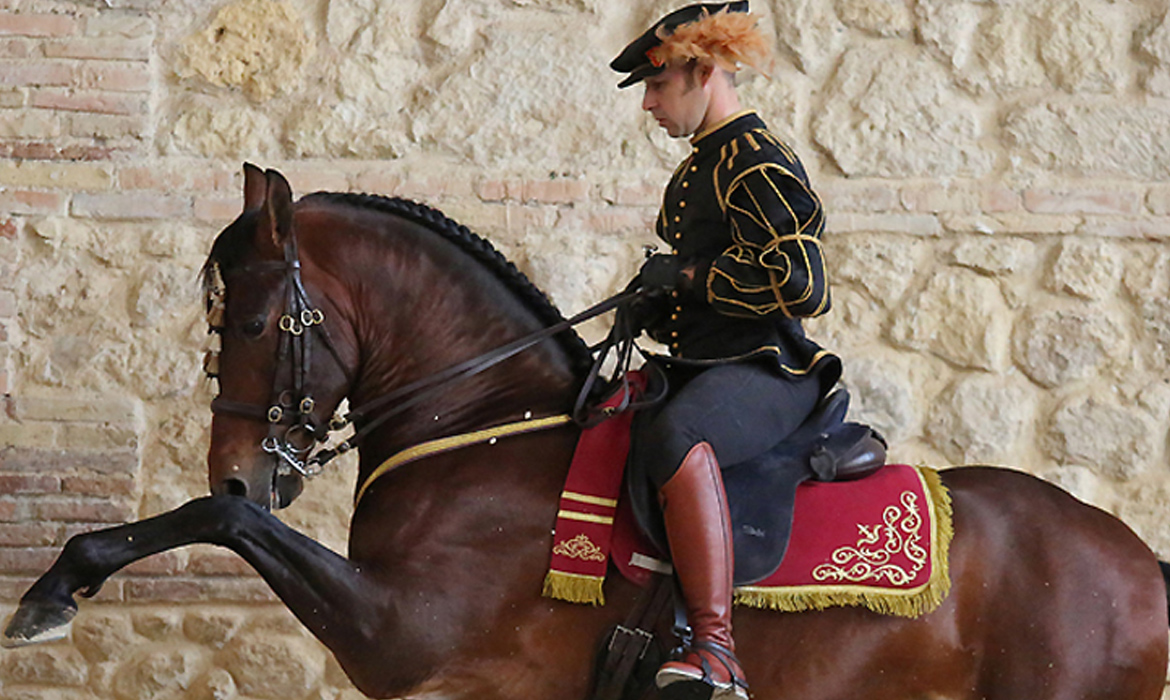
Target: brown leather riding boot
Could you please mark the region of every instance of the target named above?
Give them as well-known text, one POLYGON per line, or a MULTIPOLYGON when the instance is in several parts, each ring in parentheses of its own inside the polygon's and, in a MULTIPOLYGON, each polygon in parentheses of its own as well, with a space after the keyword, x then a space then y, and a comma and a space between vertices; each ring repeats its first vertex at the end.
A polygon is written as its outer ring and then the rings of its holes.
POLYGON ((664 700, 686 699, 747 700, 747 685, 734 651, 735 647, 731 632, 733 552, 729 511, 720 471, 711 446, 704 442, 692 448, 675 474, 659 491, 674 569, 679 581, 693 638, 682 659, 664 664, 655 676, 664 700))

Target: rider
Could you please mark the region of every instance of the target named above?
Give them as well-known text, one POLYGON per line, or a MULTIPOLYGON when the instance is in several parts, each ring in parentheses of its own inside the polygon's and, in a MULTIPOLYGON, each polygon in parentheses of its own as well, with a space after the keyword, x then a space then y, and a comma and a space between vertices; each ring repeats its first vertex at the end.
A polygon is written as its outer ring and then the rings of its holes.
POLYGON ((637 314, 651 337, 669 346, 670 357, 657 358, 670 377, 671 396, 661 407, 638 418, 634 464, 658 490, 666 534, 692 635, 681 659, 664 664, 655 678, 665 697, 748 698, 731 631, 733 555, 728 508, 719 465, 728 466, 765 452, 794 430, 835 384, 841 372, 840 360, 805 337, 799 318, 827 313, 830 302, 820 238, 824 223, 822 206, 793 150, 770 132, 756 112, 741 110, 734 78, 743 63, 761 69, 770 59, 769 45, 743 1, 689 5, 662 18, 621 52, 610 67, 626 75, 619 88, 645 81, 642 105, 673 138, 690 137, 692 149, 667 186, 656 232, 673 250, 650 257, 639 272, 641 286, 661 292, 637 314))

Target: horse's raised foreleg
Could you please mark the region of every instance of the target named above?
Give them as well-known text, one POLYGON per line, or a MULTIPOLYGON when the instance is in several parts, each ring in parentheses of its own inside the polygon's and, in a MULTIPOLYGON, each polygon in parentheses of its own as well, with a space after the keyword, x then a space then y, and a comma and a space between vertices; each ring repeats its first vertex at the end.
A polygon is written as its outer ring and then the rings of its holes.
POLYGON ((170 512, 130 524, 71 537, 54 565, 27 591, 6 628, 3 641, 5 646, 19 646, 63 637, 78 607, 74 595, 93 596, 111 574, 147 556, 190 544, 205 543, 227 547, 246 559, 304 624, 327 645, 332 647, 330 636, 346 630, 349 637, 362 633, 363 621, 379 619, 371 614, 376 590, 353 563, 290 528, 259 507, 237 496, 214 496, 194 500, 170 512))

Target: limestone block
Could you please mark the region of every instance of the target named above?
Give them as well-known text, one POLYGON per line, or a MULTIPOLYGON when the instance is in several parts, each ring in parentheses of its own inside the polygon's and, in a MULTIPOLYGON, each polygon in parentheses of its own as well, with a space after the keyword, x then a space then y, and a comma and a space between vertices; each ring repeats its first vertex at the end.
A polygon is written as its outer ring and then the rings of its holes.
POLYGON ((1170 113, 1160 107, 1143 103, 1126 104, 1112 100, 1078 104, 1055 101, 1040 104, 1024 103, 1008 112, 1004 120, 1005 141, 1012 157, 1021 163, 1056 174, 1096 178, 1111 176, 1136 179, 1161 180, 1170 177, 1170 113))
POLYGON ((849 419, 865 423, 876 429, 891 443, 898 442, 908 438, 916 433, 919 419, 918 406, 909 372, 904 369, 898 361, 890 357, 856 357, 846 359, 843 383, 850 392, 851 402, 849 419))
POLYGON ((315 48, 306 34, 303 20, 286 0, 237 0, 220 8, 215 17, 206 29, 187 38, 181 45, 176 73, 184 78, 198 78, 210 85, 240 89, 250 98, 257 101, 267 100, 278 94, 296 92, 302 83, 305 67, 314 56, 315 48))
POLYGON ((1122 81, 1123 73, 1122 60, 1128 50, 1128 23, 1123 14, 1124 10, 1113 3, 1100 0, 1044 0, 1029 8, 1036 16, 1039 56, 1049 80, 1059 88, 1072 92, 1113 93, 1122 81))
POLYGON ((830 3, 819 0, 773 0, 773 14, 777 39, 783 50, 794 58, 798 67, 806 74, 819 77, 832 66, 848 42, 848 30, 837 17, 830 3))
POLYGON ((984 11, 975 4, 955 2, 951 0, 918 0, 915 4, 915 15, 917 31, 923 42, 932 52, 937 54, 943 59, 944 63, 954 69, 958 69, 968 66, 972 60, 974 49, 974 43, 984 11))
POLYGON ((244 633, 234 639, 218 656, 219 665, 229 672, 235 680, 241 694, 261 700, 284 700, 303 697, 320 682, 324 669, 324 651, 320 646, 300 638, 244 633))
POLYGON ((88 664, 79 652, 71 646, 55 645, 54 646, 28 647, 6 652, 0 663, 0 673, 6 682, 14 684, 37 684, 76 687, 83 686, 87 679, 88 664))
POLYGON ((1112 362, 1119 359, 1127 346, 1127 334, 1122 324, 1105 310, 1077 306, 1038 309, 1026 314, 1017 324, 1014 341, 1014 357, 1016 362, 1031 379, 1041 385, 1050 388, 1095 377, 1112 362))
MULTIPOLYGON (((335 105, 313 105, 294 111, 284 123, 283 139, 291 156, 306 158, 345 157, 372 159, 389 159, 401 157, 409 148, 404 121, 397 110, 388 114, 384 108, 371 105, 375 100, 363 100, 359 103, 346 101, 335 105)), ((371 89, 364 90, 367 95, 374 96, 384 94, 371 89)), ((389 70, 388 75, 403 76, 402 70, 389 70)), ((405 91, 397 92, 400 100, 405 91)))
POLYGON ((1047 284, 1049 289, 1089 300, 1101 300, 1112 294, 1120 276, 1121 264, 1121 253, 1116 247, 1106 242, 1090 240, 1065 239, 1060 244, 1057 257, 1048 275, 1047 284))
POLYGON ((804 324, 806 333, 820 344, 835 351, 861 350, 879 343, 888 312, 868 295, 849 284, 834 281, 831 288, 832 300, 832 309, 829 314, 815 319, 808 319, 804 324))
POLYGON ((1099 507, 1106 507, 1104 500, 1108 498, 1110 489, 1103 479, 1086 467, 1070 466, 1063 466, 1044 471, 1038 475, 1045 480, 1067 491, 1075 497, 1081 500, 1099 507))
POLYGON ((1107 478, 1125 481, 1147 470, 1155 453, 1155 434, 1145 413, 1137 409, 1119 405, 1106 398, 1091 397, 1068 400, 1054 415, 1049 429, 1042 441, 1046 453, 1060 464, 1085 466, 1107 478))
POLYGON ((677 155, 667 155, 664 133, 646 116, 641 116, 636 92, 613 90, 613 76, 590 62, 580 60, 580 29, 559 21, 520 40, 505 27, 496 25, 485 28, 484 48, 474 61, 422 96, 412 115, 411 133, 418 145, 436 153, 450 154, 474 165, 493 167, 514 163, 531 170, 571 174, 644 166, 647 158, 659 157, 676 165, 677 155), (650 132, 651 140, 631 135, 650 132))
POLYGON ((72 636, 74 643, 86 659, 92 663, 108 662, 117 659, 128 649, 143 641, 134 632, 130 619, 125 615, 102 613, 93 610, 92 614, 79 616, 74 622, 72 636))
POLYGON ((1018 452, 1018 440, 1032 423, 1035 406, 1035 397, 1026 382, 1010 376, 976 374, 961 379, 947 389, 933 405, 925 433, 929 441, 952 461, 960 463, 1005 464, 1018 452))
POLYGON ((813 117, 814 138, 847 176, 857 177, 980 176, 988 172, 995 158, 978 142, 982 136, 978 106, 950 88, 946 70, 930 59, 926 51, 868 47, 848 51, 825 89, 825 107, 813 117))
POLYGON ((122 664, 115 677, 114 684, 115 697, 119 700, 179 700, 195 679, 203 672, 207 665, 196 648, 152 645, 148 650, 141 651, 122 664))
POLYGON ((904 236, 873 234, 834 235, 825 242, 825 253, 829 266, 829 277, 833 284, 844 282, 853 284, 866 291, 872 298, 888 308, 894 306, 913 282, 929 246, 920 239, 904 236))
POLYGON ((196 680, 183 700, 235 700, 238 696, 235 682, 230 673, 222 669, 213 669, 205 675, 196 680))
POLYGON ((1157 555, 1160 560, 1170 559, 1170 519, 1166 518, 1170 510, 1170 489, 1163 485, 1152 486, 1139 481, 1123 491, 1123 495, 1118 501, 1117 513, 1157 555))
POLYGON ((187 613, 183 620, 183 633, 186 638, 198 644, 215 648, 220 648, 231 639, 244 623, 244 617, 241 613, 210 610, 198 610, 187 613))
POLYGON ((914 18, 905 0, 836 0, 834 6, 839 19, 847 26, 880 36, 906 36, 914 30, 914 18))
POLYGON ((281 153, 281 148, 276 136, 278 129, 269 116, 262 111, 245 106, 199 99, 190 99, 182 102, 175 112, 176 116, 168 134, 167 150, 173 153, 231 160, 270 159, 281 153))
POLYGON ((1165 14, 1155 28, 1140 41, 1140 48, 1153 59, 1154 65, 1150 70, 1144 82, 1146 89, 1155 94, 1163 97, 1170 96, 1170 14, 1165 14))
POLYGON ((1028 271, 1035 265, 1037 256, 1036 245, 1027 239, 1006 237, 966 237, 951 250, 950 258, 953 263, 990 276, 1005 276, 1028 271))
POLYGON ((922 291, 908 300, 894 319, 889 334, 892 341, 902 347, 930 352, 959 367, 997 371, 1003 370, 1007 363, 1011 318, 999 286, 991 279, 960 268, 953 268, 934 276, 922 291))
POLYGON ((134 630, 139 634, 153 641, 161 641, 178 637, 182 628, 182 616, 180 612, 173 610, 149 610, 135 613, 131 617, 134 630))

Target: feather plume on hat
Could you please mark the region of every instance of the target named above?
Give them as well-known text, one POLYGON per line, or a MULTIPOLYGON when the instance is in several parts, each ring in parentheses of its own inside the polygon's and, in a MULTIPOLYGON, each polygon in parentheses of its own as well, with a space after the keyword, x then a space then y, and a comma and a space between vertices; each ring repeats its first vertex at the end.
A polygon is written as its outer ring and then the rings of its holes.
POLYGON ((722 10, 713 14, 704 10, 699 19, 677 27, 672 33, 660 26, 655 34, 662 43, 648 51, 646 55, 654 66, 667 65, 693 59, 710 60, 719 68, 733 73, 739 70, 741 64, 750 66, 766 75, 772 59, 771 46, 757 26, 757 18, 749 14, 722 10))

